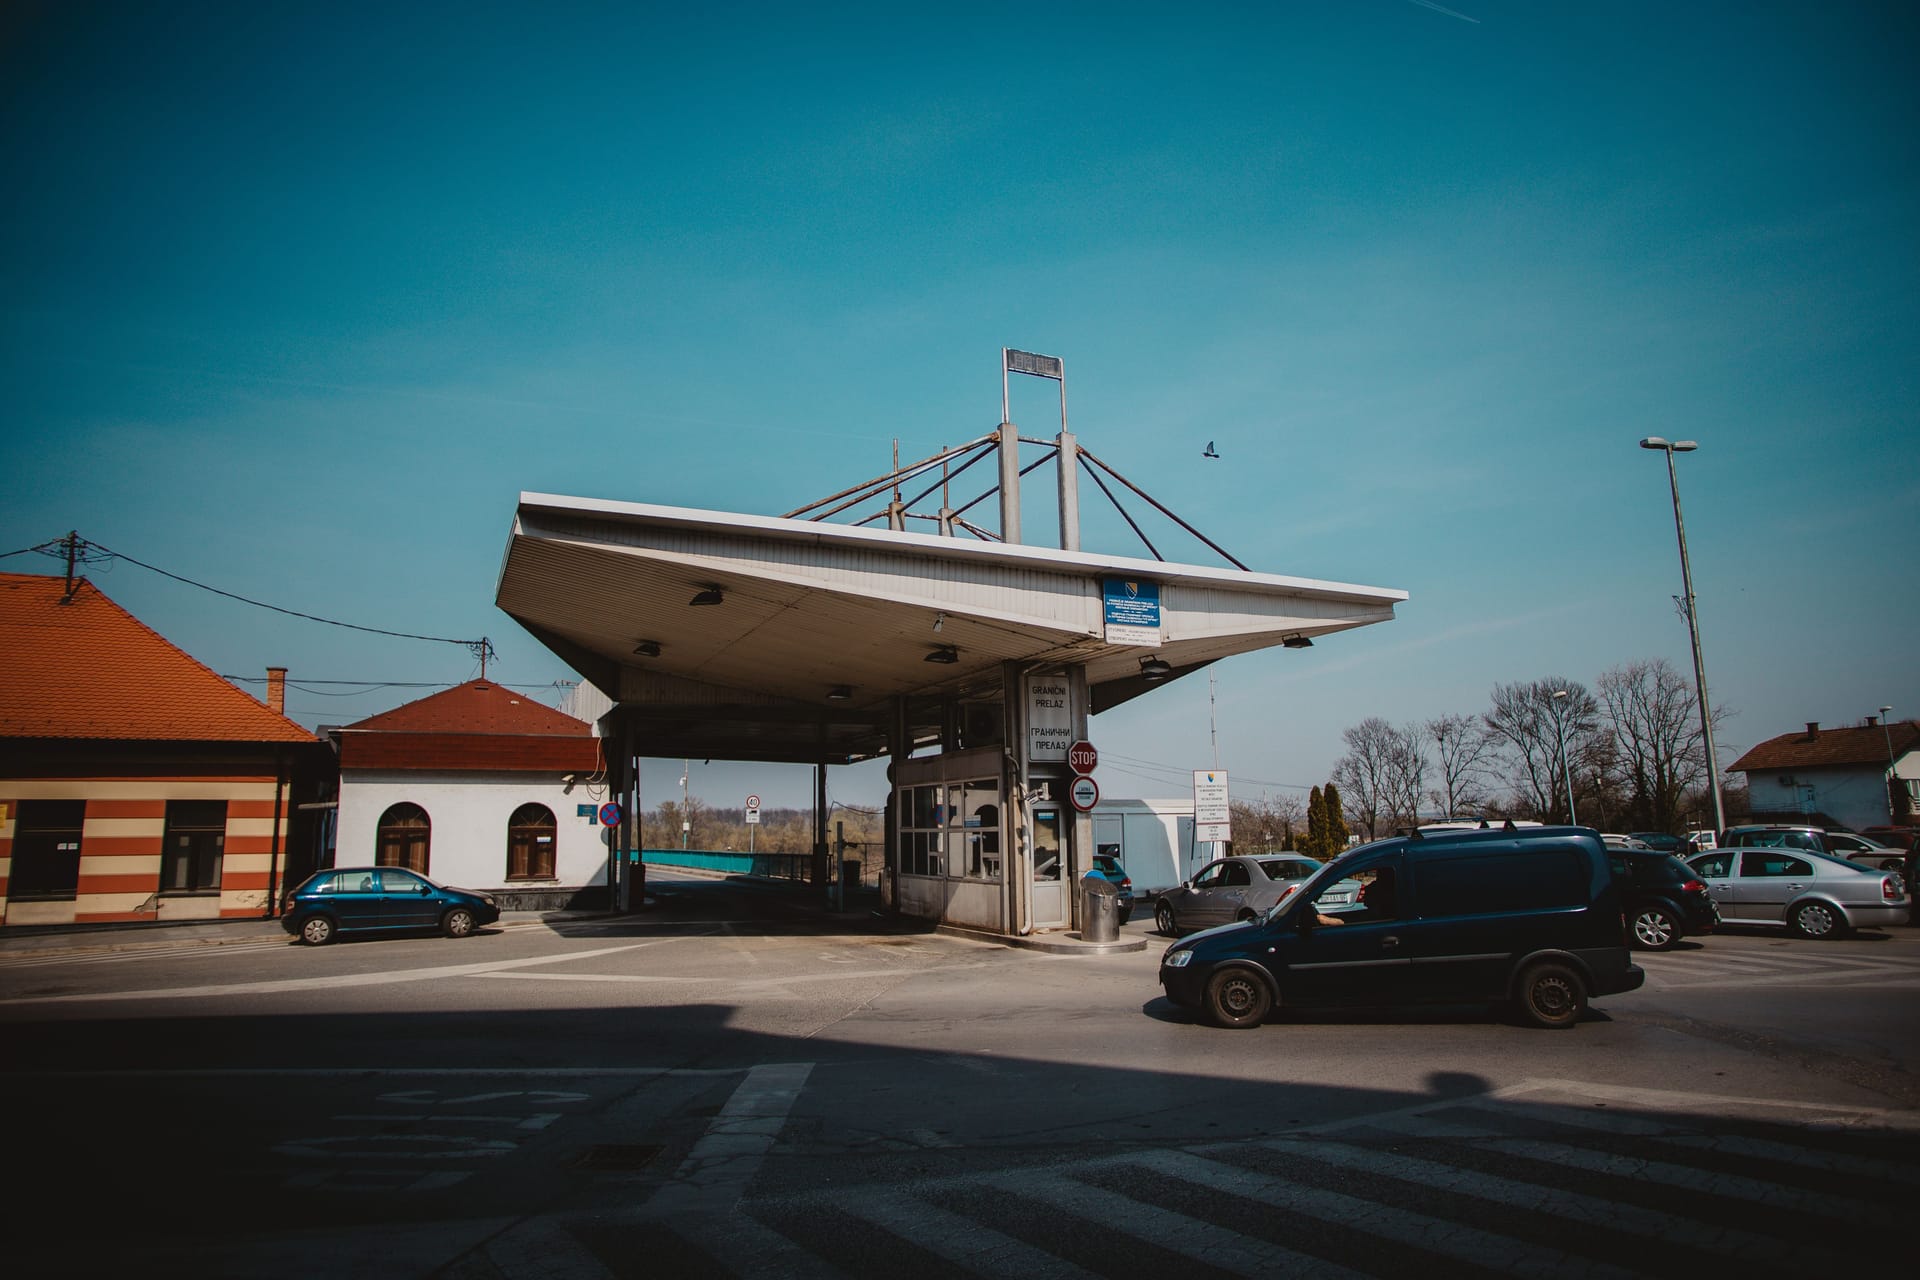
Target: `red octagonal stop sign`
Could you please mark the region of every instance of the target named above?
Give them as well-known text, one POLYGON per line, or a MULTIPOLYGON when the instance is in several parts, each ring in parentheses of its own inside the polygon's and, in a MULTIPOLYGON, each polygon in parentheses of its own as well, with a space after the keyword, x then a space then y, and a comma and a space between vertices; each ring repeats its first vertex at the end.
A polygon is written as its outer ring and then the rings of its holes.
POLYGON ((1090 775, 1095 769, 1098 762, 1098 753, 1091 743, 1081 739, 1071 745, 1067 754, 1067 760, 1073 772, 1079 775, 1090 775))

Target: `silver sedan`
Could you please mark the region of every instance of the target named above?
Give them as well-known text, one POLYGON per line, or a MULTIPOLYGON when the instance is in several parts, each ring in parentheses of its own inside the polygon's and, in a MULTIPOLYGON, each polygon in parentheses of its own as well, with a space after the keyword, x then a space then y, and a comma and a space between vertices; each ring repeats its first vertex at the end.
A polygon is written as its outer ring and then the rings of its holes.
POLYGON ((1705 881, 1726 925, 1787 927, 1809 938, 1835 937, 1856 928, 1898 925, 1910 919, 1910 901, 1900 877, 1831 856, 1803 849, 1739 847, 1709 851, 1685 860, 1705 881))
MULTIPOLYGON (((1280 853, 1263 855, 1240 855, 1216 860, 1180 886, 1162 893, 1155 905, 1155 925, 1162 934, 1176 936, 1183 931, 1256 918, 1294 891, 1324 865, 1305 854, 1280 853)), ((1359 885, 1344 880, 1321 895, 1320 903, 1352 904, 1359 885)))

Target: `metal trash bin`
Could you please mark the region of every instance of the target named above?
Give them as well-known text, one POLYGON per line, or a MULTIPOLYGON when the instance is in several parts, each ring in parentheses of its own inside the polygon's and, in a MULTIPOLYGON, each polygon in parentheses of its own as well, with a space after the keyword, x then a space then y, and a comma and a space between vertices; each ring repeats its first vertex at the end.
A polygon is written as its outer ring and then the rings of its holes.
POLYGON ((1097 873, 1089 873, 1080 880, 1083 911, 1082 940, 1088 942, 1116 942, 1118 935, 1118 910, 1119 888, 1110 881, 1097 873))

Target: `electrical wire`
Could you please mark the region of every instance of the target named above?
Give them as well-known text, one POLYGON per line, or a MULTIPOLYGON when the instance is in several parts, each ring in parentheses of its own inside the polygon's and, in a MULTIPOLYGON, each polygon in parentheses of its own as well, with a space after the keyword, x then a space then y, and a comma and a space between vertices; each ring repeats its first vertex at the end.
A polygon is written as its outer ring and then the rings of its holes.
POLYGON ((286 615, 337 627, 392 637, 458 645, 485 659, 496 656, 493 647, 486 637, 470 640, 403 632, 341 621, 265 603, 176 574, 86 539, 62 537, 29 549, 59 558, 65 558, 71 554, 79 560, 85 552, 96 552, 101 557, 124 561, 178 582, 239 602, 286 615))

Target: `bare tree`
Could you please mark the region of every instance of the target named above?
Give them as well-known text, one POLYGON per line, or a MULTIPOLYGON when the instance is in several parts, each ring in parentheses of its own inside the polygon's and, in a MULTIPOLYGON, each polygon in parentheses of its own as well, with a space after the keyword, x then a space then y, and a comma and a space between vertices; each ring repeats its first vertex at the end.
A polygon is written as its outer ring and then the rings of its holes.
POLYGON ((1398 733, 1387 721, 1378 717, 1370 717, 1342 732, 1349 750, 1334 766, 1331 777, 1340 789, 1345 812, 1366 829, 1368 840, 1377 838, 1381 817, 1388 807, 1391 787, 1392 758, 1398 745, 1398 733))
POLYGON ((1531 682, 1494 686, 1491 709, 1482 717, 1507 766, 1508 782, 1520 807, 1536 814, 1544 821, 1566 821, 1567 769, 1575 766, 1589 748, 1600 721, 1598 704, 1581 683, 1554 676, 1531 682))
POLYGON ((1418 825, 1420 806, 1426 795, 1426 772, 1428 763, 1424 727, 1416 723, 1391 730, 1385 782, 1385 810, 1388 816, 1388 828, 1418 825))
POLYGON ((1629 825, 1644 823, 1646 829, 1673 832, 1679 830, 1685 793, 1707 781, 1704 748, 1693 687, 1668 661, 1658 659, 1630 662, 1607 670, 1598 681, 1599 699, 1617 751, 1617 767, 1628 802, 1629 825))
POLYGON ((1494 744, 1480 718, 1469 715, 1443 715, 1425 722, 1425 732, 1434 745, 1438 768, 1438 787, 1429 794, 1443 818, 1450 819, 1470 813, 1477 815, 1488 799, 1485 768, 1494 744))
POLYGON ((1271 798, 1263 795, 1259 800, 1234 800, 1230 806, 1236 851, 1246 853, 1281 851, 1292 848, 1295 835, 1303 823, 1304 807, 1298 797, 1286 796, 1271 798))

